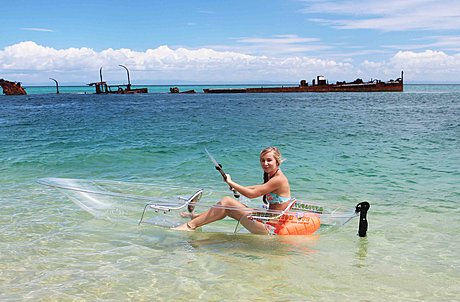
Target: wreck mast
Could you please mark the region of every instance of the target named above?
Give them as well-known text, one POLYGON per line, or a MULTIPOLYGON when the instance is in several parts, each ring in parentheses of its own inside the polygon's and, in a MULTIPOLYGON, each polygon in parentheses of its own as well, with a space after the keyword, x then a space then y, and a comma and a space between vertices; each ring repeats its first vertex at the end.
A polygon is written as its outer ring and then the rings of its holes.
POLYGON ((59 85, 57 80, 53 78, 49 78, 49 79, 54 81, 56 85, 56 94, 59 94, 59 85))
POLYGON ((100 67, 100 82, 102 83, 103 82, 102 73, 102 67, 100 67))
POLYGON ((127 72, 127 76, 128 80, 127 90, 130 90, 131 89, 130 76, 128 68, 125 66, 120 64, 119 66, 123 67, 126 71, 127 72))

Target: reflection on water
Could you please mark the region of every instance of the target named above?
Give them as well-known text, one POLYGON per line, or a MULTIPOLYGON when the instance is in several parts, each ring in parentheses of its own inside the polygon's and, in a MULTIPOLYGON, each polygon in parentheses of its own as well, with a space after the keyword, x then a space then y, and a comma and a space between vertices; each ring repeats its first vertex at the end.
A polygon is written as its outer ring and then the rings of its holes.
POLYGON ((356 261, 357 260, 356 266, 358 267, 365 266, 365 262, 367 258, 368 252, 368 238, 366 237, 360 237, 357 241, 356 261))
POLYGON ((147 224, 139 228, 140 236, 136 239, 136 243, 154 249, 174 249, 187 246, 187 251, 200 254, 210 252, 214 254, 232 255, 236 257, 261 258, 276 256, 303 255, 309 255, 317 252, 315 246, 319 240, 320 235, 304 236, 272 236, 248 234, 218 233, 194 231, 195 232, 188 232, 172 230, 147 224))
POLYGON ((245 257, 270 257, 274 255, 281 256, 287 256, 293 254, 301 254, 306 255, 317 252, 314 247, 320 236, 269 236, 249 234, 223 234, 201 233, 196 232, 195 234, 191 234, 187 241, 195 250, 204 251, 208 250, 217 253, 226 253, 230 252, 234 255, 241 255, 245 257))

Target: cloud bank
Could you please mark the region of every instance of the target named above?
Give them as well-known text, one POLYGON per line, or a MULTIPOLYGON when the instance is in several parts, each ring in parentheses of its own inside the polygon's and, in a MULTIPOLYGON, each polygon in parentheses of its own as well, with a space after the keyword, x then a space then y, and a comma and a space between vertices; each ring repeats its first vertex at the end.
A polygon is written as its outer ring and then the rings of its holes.
POLYGON ((171 49, 168 45, 142 51, 136 51, 129 49, 106 49, 98 52, 90 48, 77 48, 57 49, 40 45, 30 40, 5 47, 0 53, 0 77, 30 85, 48 83, 49 76, 58 79, 60 83, 83 84, 99 80, 99 68, 103 66, 104 80, 111 82, 125 81, 126 72, 117 65, 122 64, 129 67, 133 84, 172 84, 191 83, 202 84, 225 83, 296 83, 302 79, 310 80, 320 74, 327 76, 331 81, 342 80, 353 80, 358 77, 365 79, 376 78, 384 80, 398 77, 401 70, 405 71, 406 79, 410 81, 460 81, 460 54, 449 55, 441 51, 427 50, 422 52, 406 51, 399 51, 386 61, 378 62, 366 61, 354 63, 346 58, 341 61, 301 56, 275 57, 250 55, 235 51, 218 51, 210 48, 190 49, 183 48, 171 49))

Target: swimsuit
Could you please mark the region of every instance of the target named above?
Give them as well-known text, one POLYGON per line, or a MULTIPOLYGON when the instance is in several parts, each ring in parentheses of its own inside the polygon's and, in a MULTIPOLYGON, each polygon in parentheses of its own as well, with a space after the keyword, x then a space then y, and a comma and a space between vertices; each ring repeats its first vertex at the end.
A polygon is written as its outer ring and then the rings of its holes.
POLYGON ((265 195, 267 200, 266 201, 271 204, 281 204, 283 203, 291 200, 291 197, 283 197, 271 192, 265 195))
MULTIPOLYGON (((291 197, 283 197, 271 192, 270 192, 263 196, 263 202, 268 205, 269 204, 281 204, 285 202, 291 201, 291 197)), ((264 183, 268 182, 268 180, 272 178, 278 173, 279 169, 277 169, 270 177, 268 173, 264 173, 264 183)))

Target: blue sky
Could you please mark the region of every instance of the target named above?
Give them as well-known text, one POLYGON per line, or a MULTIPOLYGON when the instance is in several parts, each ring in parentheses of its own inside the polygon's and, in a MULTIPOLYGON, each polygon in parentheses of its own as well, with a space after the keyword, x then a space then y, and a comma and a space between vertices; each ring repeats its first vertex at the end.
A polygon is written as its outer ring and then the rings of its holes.
POLYGON ((401 70, 405 70, 405 80, 412 82, 460 82, 460 1, 405 0, 369 1, 250 0, 242 1, 145 1, 141 0, 125 1, 87 1, 15 0, 2 7, 0 46, 0 78, 22 82, 26 85, 48 84, 48 77, 58 78, 61 83, 82 84, 97 80, 99 67, 103 66, 105 79, 114 82, 124 79, 125 74, 117 64, 126 65, 131 71, 133 82, 141 84, 248 83, 296 83, 302 79, 310 80, 318 74, 323 74, 332 81, 376 78, 384 80, 398 77, 401 70))

